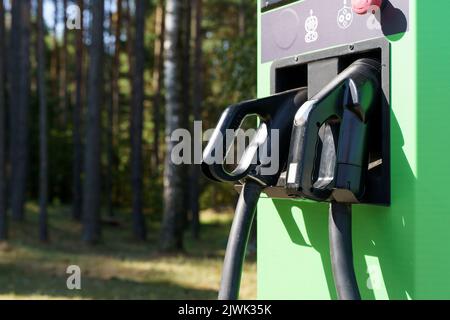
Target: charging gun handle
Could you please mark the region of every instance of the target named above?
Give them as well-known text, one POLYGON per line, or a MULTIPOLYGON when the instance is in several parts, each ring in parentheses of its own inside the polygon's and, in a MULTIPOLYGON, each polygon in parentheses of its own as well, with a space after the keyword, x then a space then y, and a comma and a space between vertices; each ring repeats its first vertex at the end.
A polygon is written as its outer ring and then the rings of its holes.
POLYGON ((205 175, 212 180, 226 182, 235 182, 243 179, 247 176, 254 166, 248 159, 252 160, 256 155, 261 143, 267 139, 267 127, 265 123, 270 121, 277 110, 278 106, 283 105, 283 102, 293 100, 300 90, 296 89, 268 97, 244 102, 231 106, 224 111, 216 128, 203 154, 202 170, 205 175), (225 160, 234 142, 227 134, 231 130, 236 136, 236 131, 241 125, 244 119, 250 115, 257 115, 262 119, 262 124, 257 133, 256 140, 252 142, 250 149, 245 151, 243 162, 237 169, 232 172, 228 172, 224 167, 225 160))

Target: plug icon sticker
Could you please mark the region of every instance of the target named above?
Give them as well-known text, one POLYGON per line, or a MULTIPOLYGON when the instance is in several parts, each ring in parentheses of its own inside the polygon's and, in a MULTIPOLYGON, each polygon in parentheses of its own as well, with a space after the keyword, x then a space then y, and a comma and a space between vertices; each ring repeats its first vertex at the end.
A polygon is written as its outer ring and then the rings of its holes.
POLYGON ((351 26, 351 25, 353 21, 353 12, 352 7, 347 4, 347 0, 344 0, 344 6, 338 11, 337 22, 338 26, 342 29, 346 29, 351 26))
POLYGON ((318 32, 317 31, 319 23, 318 17, 314 15, 314 13, 312 9, 310 12, 310 16, 306 19, 305 24, 306 35, 305 38, 305 42, 308 43, 314 42, 318 40, 319 36, 318 32))

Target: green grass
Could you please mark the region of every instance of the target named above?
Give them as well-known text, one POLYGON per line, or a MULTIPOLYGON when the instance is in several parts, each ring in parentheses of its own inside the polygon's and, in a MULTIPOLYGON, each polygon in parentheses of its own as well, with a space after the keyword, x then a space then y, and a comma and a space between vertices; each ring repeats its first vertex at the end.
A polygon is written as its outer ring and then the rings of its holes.
MULTIPOLYGON (((232 218, 231 214, 217 214, 209 211, 202 214, 202 239, 196 242, 187 234, 185 238, 186 253, 178 255, 162 255, 157 253, 156 245, 159 232, 158 222, 149 222, 149 240, 145 243, 139 243, 132 240, 128 216, 119 215, 120 227, 104 226, 102 244, 92 247, 84 246, 80 240, 81 226, 70 220, 66 209, 52 209, 50 215, 50 243, 44 244, 38 241, 37 209, 29 204, 27 220, 23 223, 11 225, 10 241, 0 245, 0 299, 189 299, 215 299, 217 295, 226 240, 232 218), (71 291, 66 288, 67 275, 66 270, 69 265, 78 265, 82 271, 82 290, 71 291)), ((241 293, 242 299, 252 299, 256 297, 256 265, 254 257, 250 257, 245 267, 241 293)))

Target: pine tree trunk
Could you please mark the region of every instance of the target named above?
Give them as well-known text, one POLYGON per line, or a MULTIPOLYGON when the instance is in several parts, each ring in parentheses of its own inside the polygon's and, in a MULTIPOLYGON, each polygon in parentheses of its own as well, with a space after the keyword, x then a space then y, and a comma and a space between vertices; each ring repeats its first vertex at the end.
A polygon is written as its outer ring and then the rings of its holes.
POLYGON ((117 19, 115 25, 115 38, 114 61, 113 75, 112 90, 113 88, 112 97, 113 111, 115 116, 114 123, 114 133, 117 134, 119 123, 120 96, 119 80, 120 76, 120 64, 121 42, 120 38, 121 36, 122 25, 123 5, 123 0, 117 0, 117 19))
POLYGON ((183 171, 183 167, 174 165, 171 159, 171 154, 175 144, 170 138, 172 132, 177 129, 181 128, 182 96, 182 65, 183 61, 182 32, 182 28, 180 24, 182 20, 182 8, 181 1, 175 0, 166 0, 166 9, 165 26, 166 30, 165 49, 165 86, 167 94, 166 109, 166 154, 164 178, 164 214, 160 239, 160 249, 165 252, 175 251, 179 251, 183 249, 183 237, 182 224, 184 208, 183 207, 183 171))
MULTIPOLYGON (((203 19, 202 0, 195 0, 195 45, 193 81, 193 115, 194 121, 201 121, 201 108, 203 96, 203 51, 202 47, 203 43, 203 38, 202 23, 203 19)), ((190 207, 192 218, 191 226, 194 239, 199 239, 200 233, 200 211, 199 206, 200 186, 199 182, 200 178, 200 166, 195 164, 192 167, 190 183, 191 199, 190 207)), ((201 143, 201 141, 197 141, 197 143, 201 143)))
POLYGON ((82 160, 81 122, 84 94, 84 74, 83 70, 84 56, 83 33, 83 22, 84 0, 78 0, 77 3, 80 9, 81 15, 81 22, 82 30, 77 30, 76 39, 76 88, 75 105, 73 111, 73 145, 74 149, 73 162, 73 199, 72 216, 75 221, 80 221, 82 217, 82 179, 81 181, 83 167, 82 160))
POLYGON ((246 28, 245 11, 246 13, 245 6, 245 1, 247 0, 241 0, 239 5, 238 16, 238 33, 240 37, 244 37, 245 35, 246 28))
POLYGON ((29 75, 30 71, 29 49, 30 43, 30 1, 12 1, 12 10, 10 74, 10 85, 11 91, 10 96, 11 136, 10 151, 11 159, 11 206, 13 219, 17 221, 21 221, 25 218, 24 208, 26 197, 27 168, 28 150, 28 117, 29 101, 30 79, 29 75))
POLYGON ((68 114, 68 97, 67 93, 68 89, 67 64, 67 54, 68 42, 66 22, 67 20, 67 10, 68 2, 67 0, 63 0, 63 24, 64 28, 63 35, 63 46, 61 52, 60 80, 59 95, 60 113, 61 111, 63 128, 65 128, 67 124, 68 114))
POLYGON ((86 124, 85 175, 83 205, 83 240, 89 244, 95 244, 100 240, 101 232, 100 213, 101 207, 100 203, 101 185, 101 143, 100 139, 101 135, 101 114, 102 98, 103 76, 103 63, 104 45, 103 40, 104 4, 104 0, 96 0, 91 3, 92 9, 91 42, 89 50, 90 56, 88 72, 88 106, 86 124))
MULTIPOLYGON (((134 29, 133 18, 131 10, 131 0, 124 0, 125 4, 124 13, 123 12, 124 26, 126 31, 126 35, 125 50, 128 62, 128 68, 126 77, 129 83, 130 88, 133 86, 132 79, 134 72, 133 73, 134 61, 133 49, 134 29)), ((117 191, 119 195, 123 193, 125 188, 121 183, 117 187, 117 191)), ((132 104, 132 101, 127 101, 127 106, 132 104)))
POLYGON ((117 0, 117 15, 115 21, 112 15, 111 17, 111 26, 115 28, 114 32, 115 38, 113 63, 111 67, 111 100, 108 118, 108 163, 107 188, 106 188, 108 200, 108 212, 110 217, 114 217, 114 211, 113 200, 115 188, 114 189, 117 167, 117 162, 113 151, 118 148, 117 138, 118 134, 119 122, 120 94, 119 82, 120 74, 120 66, 121 40, 120 40, 122 24, 122 0, 117 0))
MULTIPOLYGON (((183 79, 182 94, 183 98, 182 123, 182 128, 189 130, 189 124, 192 99, 191 101, 191 39, 192 11, 191 0, 183 0, 183 26, 182 30, 183 34, 183 58, 182 71, 183 79)), ((183 196, 182 194, 184 211, 183 214, 183 229, 187 228, 189 224, 190 198, 191 195, 189 182, 190 178, 189 164, 183 164, 183 196)))
POLYGON ((55 80, 55 84, 52 88, 52 96, 57 98, 59 104, 60 84, 60 49, 57 37, 57 27, 59 20, 59 0, 54 0, 54 19, 53 24, 54 22, 53 33, 54 34, 53 41, 54 51, 52 55, 52 63, 51 78, 55 80))
POLYGON ((39 235, 41 241, 48 241, 47 213, 48 191, 48 152, 47 129, 47 103, 45 79, 46 62, 45 61, 44 25, 43 8, 43 0, 38 0, 37 25, 38 30, 37 45, 38 77, 39 107, 40 154, 39 193, 40 214, 39 219, 39 235))
MULTIPOLYGON (((114 64, 113 59, 107 59, 108 63, 104 65, 107 70, 105 74, 105 82, 106 80, 105 89, 106 119, 105 131, 106 133, 106 172, 104 176, 104 181, 106 201, 106 212, 108 217, 112 219, 114 215, 113 204, 113 176, 114 172, 113 167, 114 150, 113 133, 114 118, 113 97, 113 82, 114 64)), ((112 5, 115 0, 109 0, 109 6, 110 10, 108 14, 109 23, 109 27, 107 31, 109 35, 113 35, 113 18, 112 5)), ((113 47, 112 41, 110 42, 107 51, 112 51, 113 47)))
POLYGON ((5 171, 6 161, 6 138, 5 136, 6 132, 5 128, 6 122, 5 118, 6 114, 5 87, 5 63, 6 49, 4 44, 5 40, 5 10, 3 1, 0 1, 0 241, 7 240, 8 236, 7 218, 6 190, 6 176, 5 171))
MULTIPOLYGON (((133 49, 134 37, 133 29, 134 29, 133 21, 133 17, 131 11, 131 0, 127 0, 127 9, 126 13, 127 21, 127 46, 126 48, 128 56, 129 70, 129 78, 132 79, 132 76, 134 74, 134 70, 133 70, 135 62, 134 61, 133 49)), ((132 80, 131 81, 131 86, 132 84, 132 80)))
POLYGON ((145 11, 145 1, 136 1, 136 30, 134 42, 134 60, 135 64, 133 70, 133 99, 131 117, 131 142, 132 150, 131 154, 133 206, 133 232, 136 239, 141 240, 146 240, 146 227, 143 213, 142 194, 142 168, 143 116, 144 90, 144 84, 143 80, 145 51, 144 50, 145 11))
POLYGON ((154 140, 153 153, 155 168, 158 173, 161 161, 160 158, 160 135, 161 127, 160 123, 161 119, 161 112, 162 96, 161 92, 163 87, 164 49, 165 27, 165 13, 164 0, 159 0, 155 16, 155 33, 156 37, 154 49, 154 57, 155 63, 153 73, 153 85, 152 85, 154 92, 153 111, 154 127, 154 140))

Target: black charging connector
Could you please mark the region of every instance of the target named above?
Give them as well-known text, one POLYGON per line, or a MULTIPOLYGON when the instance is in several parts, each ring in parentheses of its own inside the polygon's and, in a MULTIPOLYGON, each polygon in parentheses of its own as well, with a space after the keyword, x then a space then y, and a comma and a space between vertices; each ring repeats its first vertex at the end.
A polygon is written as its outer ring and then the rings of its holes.
POLYGON ((315 95, 300 109, 295 118, 288 163, 286 188, 290 195, 320 201, 333 201, 351 203, 357 202, 364 193, 364 177, 368 167, 368 128, 373 109, 376 103, 380 88, 380 74, 381 66, 378 61, 371 59, 359 59, 342 72, 319 92, 315 95))

